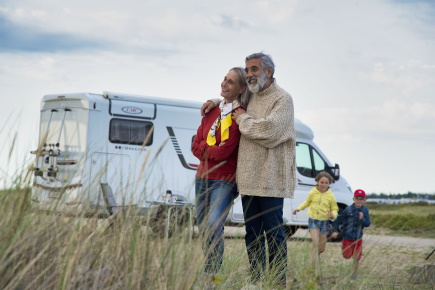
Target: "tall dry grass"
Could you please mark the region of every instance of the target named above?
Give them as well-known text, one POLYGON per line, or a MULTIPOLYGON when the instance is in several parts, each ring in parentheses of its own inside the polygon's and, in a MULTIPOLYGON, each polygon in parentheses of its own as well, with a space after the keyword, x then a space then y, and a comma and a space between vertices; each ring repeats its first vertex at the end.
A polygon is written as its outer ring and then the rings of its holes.
MULTIPOLYGON (((226 240, 227 251, 222 269, 215 278, 203 275, 204 257, 202 248, 203 240, 198 235, 191 241, 188 227, 179 231, 169 239, 158 237, 147 224, 145 218, 120 215, 113 224, 107 219, 87 218, 79 216, 66 216, 58 214, 48 214, 36 211, 29 207, 30 189, 6 190, 1 192, 0 210, 3 214, 0 223, 0 245, 0 289, 180 289, 200 289, 211 286, 225 288, 240 289, 249 283, 247 271, 248 266, 244 243, 242 239, 226 240)), ((275 275, 271 274, 271 284, 275 275)))
MULTIPOLYGON (((248 262, 243 238, 233 236, 225 239, 226 249, 223 266, 214 282, 202 273, 204 260, 201 238, 197 236, 191 241, 187 227, 168 239, 157 237, 143 219, 121 215, 111 227, 108 219, 85 218, 42 213, 32 210, 29 206, 30 188, 16 190, 4 190, 0 192, 0 289, 208 289, 212 288, 225 289, 270 289, 274 281, 275 273, 271 273, 260 287, 250 288, 248 276, 248 262)), ((420 289, 430 289, 430 284, 415 285, 408 282, 409 273, 404 264, 415 265, 421 253, 415 252, 403 253, 404 250, 385 245, 366 247, 360 269, 360 278, 356 281, 350 280, 351 270, 351 261, 342 259, 338 243, 328 243, 326 251, 321 257, 321 267, 315 273, 309 259, 311 243, 309 239, 294 238, 288 241, 288 263, 287 274, 288 288, 297 289, 371 289, 375 288, 390 289, 397 288, 420 289), (409 259, 416 259, 411 264, 409 259)))
POLYGON ((3 214, 0 223, 0 278, 0 289, 7 289, 127 289, 171 289, 173 284, 182 289, 192 288, 201 273, 202 252, 199 241, 189 242, 187 230, 178 236, 167 240, 154 237, 144 225, 142 220, 125 217, 121 217, 110 227, 108 221, 91 218, 69 217, 58 215, 48 215, 33 211, 25 205, 28 198, 28 190, 3 192, 0 207, 3 214))
MULTIPOLYGON (((275 273, 270 273, 262 284, 251 287, 248 276, 248 262, 243 238, 226 238, 224 264, 214 281, 203 275, 204 257, 202 247, 203 239, 197 236, 193 240, 189 240, 189 230, 185 228, 168 239, 158 237, 143 218, 120 215, 113 224, 107 219, 86 218, 81 216, 68 216, 35 211, 30 205, 31 186, 32 176, 25 171, 16 174, 11 187, 0 191, 0 289, 207 289, 211 288, 226 289, 269 289, 274 282, 275 273)), ((297 289, 372 289, 376 288, 389 289, 397 288, 418 289, 431 289, 432 285, 415 285, 409 283, 406 262, 410 266, 419 263, 421 252, 400 249, 390 246, 379 246, 365 249, 365 254, 360 267, 361 277, 356 281, 349 280, 351 273, 351 262, 341 258, 339 244, 328 244, 326 251, 322 256, 320 267, 316 273, 312 267, 309 256, 311 244, 309 239, 291 239, 288 243, 288 261, 287 276, 288 288, 297 289)))

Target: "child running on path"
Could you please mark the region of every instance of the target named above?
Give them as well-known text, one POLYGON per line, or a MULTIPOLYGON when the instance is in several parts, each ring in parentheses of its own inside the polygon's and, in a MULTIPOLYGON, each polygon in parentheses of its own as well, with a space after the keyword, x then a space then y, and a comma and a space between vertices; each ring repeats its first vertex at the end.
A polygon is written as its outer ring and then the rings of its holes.
POLYGON ((329 187, 334 181, 330 174, 326 172, 321 172, 316 176, 315 180, 317 184, 308 194, 306 201, 301 204, 298 208, 293 211, 293 215, 309 206, 308 214, 309 218, 309 228, 312 244, 311 260, 314 266, 319 256, 319 254, 324 252, 325 250, 330 219, 335 219, 338 214, 338 208, 335 197, 329 187))
POLYGON ((366 201, 366 195, 364 191, 359 189, 354 192, 353 204, 347 207, 337 218, 334 223, 332 237, 335 238, 338 236, 338 230, 340 225, 343 225, 342 230, 342 234, 343 238, 342 243, 342 253, 344 258, 347 259, 353 258, 353 273, 350 279, 356 279, 359 261, 362 255, 362 243, 363 229, 370 226, 370 221, 369 210, 363 205, 366 201))

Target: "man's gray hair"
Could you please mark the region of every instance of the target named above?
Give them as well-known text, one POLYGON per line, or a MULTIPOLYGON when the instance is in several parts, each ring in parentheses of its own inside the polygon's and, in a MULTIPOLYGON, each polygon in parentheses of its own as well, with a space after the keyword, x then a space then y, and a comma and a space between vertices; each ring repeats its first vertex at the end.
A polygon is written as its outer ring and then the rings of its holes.
POLYGON ((254 53, 246 57, 245 62, 245 63, 250 60, 253 59, 260 59, 261 61, 261 65, 263 70, 266 71, 269 67, 272 68, 272 73, 271 77, 272 79, 274 74, 275 68, 275 66, 271 56, 262 52, 258 52, 260 53, 254 53))

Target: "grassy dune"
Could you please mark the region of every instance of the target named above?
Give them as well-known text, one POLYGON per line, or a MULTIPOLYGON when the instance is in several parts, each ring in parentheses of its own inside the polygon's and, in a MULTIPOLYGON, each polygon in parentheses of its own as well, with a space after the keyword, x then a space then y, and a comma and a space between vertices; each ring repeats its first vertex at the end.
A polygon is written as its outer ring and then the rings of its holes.
MULTIPOLYGON (((429 238, 435 239, 435 205, 424 202, 420 202, 416 203, 387 205, 381 205, 374 203, 366 203, 370 211, 371 220, 375 228, 386 230, 390 234, 429 238)), ((370 233, 375 233, 372 228, 370 233)))
POLYGON ((370 210, 370 214, 380 215, 384 215, 388 214, 393 215, 408 215, 423 216, 421 217, 427 216, 431 214, 435 214, 435 204, 430 204, 426 202, 407 203, 401 204, 376 204, 378 203, 367 202, 366 205, 370 210))
MULTIPOLYGON (((202 274, 203 264, 202 238, 196 237, 190 242, 187 229, 169 239, 156 237, 145 221, 138 218, 121 217, 112 227, 107 219, 71 217, 36 212, 29 208, 29 189, 21 190, 5 190, 0 193, 0 289, 206 289, 211 286, 220 289, 248 289, 249 281, 247 276, 248 262, 243 238, 229 238, 225 240, 226 250, 223 267, 214 281, 202 274)), ((342 258, 340 252, 340 244, 328 243, 326 251, 322 256, 320 272, 315 274, 309 260, 309 252, 311 244, 309 239, 289 239, 288 244, 289 266, 287 270, 289 288, 298 289, 342 289, 351 287, 363 289, 380 288, 386 289, 395 288, 430 289, 431 285, 425 284, 412 284, 408 280, 411 267, 423 263, 429 249, 419 248, 411 249, 380 244, 367 248, 360 269, 360 278, 356 281, 350 281, 351 262, 342 258)), ((271 273, 260 289, 269 289, 276 275, 271 273)))

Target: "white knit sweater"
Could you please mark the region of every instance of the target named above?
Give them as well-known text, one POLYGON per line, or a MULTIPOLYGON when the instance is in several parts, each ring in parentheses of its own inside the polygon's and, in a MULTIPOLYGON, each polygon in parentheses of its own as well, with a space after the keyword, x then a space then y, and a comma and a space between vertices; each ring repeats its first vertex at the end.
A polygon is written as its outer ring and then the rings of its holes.
POLYGON ((243 195, 286 198, 293 198, 296 179, 295 174, 295 142, 296 138, 294 126, 294 113, 293 102, 290 94, 278 86, 275 80, 266 90, 253 94, 249 102, 246 113, 239 116, 236 121, 239 126, 241 134, 238 157, 237 172, 237 183, 239 192, 243 195))

